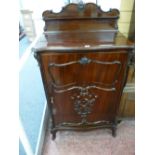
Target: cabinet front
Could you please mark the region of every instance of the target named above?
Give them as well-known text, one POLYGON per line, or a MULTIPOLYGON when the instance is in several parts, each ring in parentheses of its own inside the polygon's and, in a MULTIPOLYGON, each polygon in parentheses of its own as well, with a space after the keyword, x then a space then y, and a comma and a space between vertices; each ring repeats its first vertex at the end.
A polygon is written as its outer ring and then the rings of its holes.
POLYGON ((43 74, 43 79, 45 83, 45 88, 47 91, 49 98, 49 104, 51 104, 54 118, 55 124, 68 123, 83 123, 105 121, 113 121, 116 115, 120 98, 122 88, 125 77, 127 59, 128 55, 126 51, 107 51, 109 50, 101 52, 86 52, 59 53, 53 52, 44 52, 40 54, 41 65, 43 74))

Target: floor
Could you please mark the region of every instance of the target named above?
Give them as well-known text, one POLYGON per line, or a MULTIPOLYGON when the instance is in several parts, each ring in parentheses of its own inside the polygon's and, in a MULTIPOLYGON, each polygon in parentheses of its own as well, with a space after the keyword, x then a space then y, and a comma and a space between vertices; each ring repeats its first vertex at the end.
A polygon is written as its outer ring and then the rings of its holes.
POLYGON ((47 131, 43 150, 43 155, 134 155, 135 153, 135 122, 132 120, 129 121, 125 120, 127 121, 122 121, 118 126, 117 131, 117 135, 114 139, 111 134, 111 131, 107 129, 100 129, 87 132, 64 131, 61 131, 57 132, 57 136, 54 142, 51 138, 50 130, 48 127, 47 131))

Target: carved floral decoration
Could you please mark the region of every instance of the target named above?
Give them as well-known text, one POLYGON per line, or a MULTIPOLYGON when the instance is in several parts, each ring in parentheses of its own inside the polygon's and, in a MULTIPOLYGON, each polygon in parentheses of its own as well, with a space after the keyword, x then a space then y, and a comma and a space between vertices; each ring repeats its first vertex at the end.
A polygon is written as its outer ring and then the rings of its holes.
POLYGON ((77 113, 78 114, 80 115, 82 119, 82 123, 86 123, 87 122, 87 118, 88 114, 90 114, 92 111, 93 106, 95 103, 96 99, 98 96, 92 93, 88 92, 88 89, 84 88, 82 88, 79 93, 72 96, 71 98, 74 102, 74 109, 77 113))

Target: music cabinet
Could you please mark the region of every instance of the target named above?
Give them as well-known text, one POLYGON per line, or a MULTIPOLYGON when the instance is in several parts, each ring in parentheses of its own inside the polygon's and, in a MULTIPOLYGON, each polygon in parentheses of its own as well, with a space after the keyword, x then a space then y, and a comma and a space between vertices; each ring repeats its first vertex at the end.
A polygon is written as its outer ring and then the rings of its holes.
POLYGON ((51 133, 53 134, 53 139, 55 139, 57 130, 87 130, 99 128, 108 128, 112 130, 112 135, 116 137, 117 114, 122 93, 122 91, 126 81, 127 67, 130 60, 130 54, 134 48, 134 44, 124 37, 118 30, 117 21, 119 17, 119 11, 116 9, 112 9, 107 12, 102 11, 96 4, 90 3, 82 5, 74 4, 70 4, 64 7, 61 12, 57 13, 50 11, 43 11, 43 19, 45 22, 44 32, 33 49, 35 58, 36 58, 39 64, 45 91, 48 105, 50 110, 50 114, 52 121, 51 133))

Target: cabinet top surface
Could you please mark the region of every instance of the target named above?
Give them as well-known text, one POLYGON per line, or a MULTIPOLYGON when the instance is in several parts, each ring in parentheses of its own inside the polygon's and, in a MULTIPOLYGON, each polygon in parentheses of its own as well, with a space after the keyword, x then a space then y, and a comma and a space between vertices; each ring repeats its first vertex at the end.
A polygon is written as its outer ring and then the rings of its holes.
POLYGON ((36 44, 33 48, 33 51, 37 52, 42 51, 51 51, 58 50, 62 51, 71 50, 93 50, 112 49, 124 49, 122 48, 128 49, 132 49, 134 48, 134 44, 131 42, 120 33, 118 32, 117 34, 113 34, 113 32, 108 31, 106 32, 61 32, 56 32, 49 34, 42 34, 38 40, 36 44))

